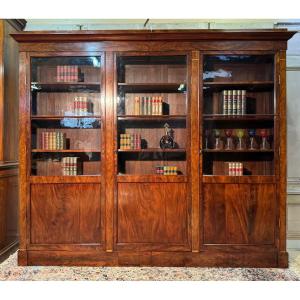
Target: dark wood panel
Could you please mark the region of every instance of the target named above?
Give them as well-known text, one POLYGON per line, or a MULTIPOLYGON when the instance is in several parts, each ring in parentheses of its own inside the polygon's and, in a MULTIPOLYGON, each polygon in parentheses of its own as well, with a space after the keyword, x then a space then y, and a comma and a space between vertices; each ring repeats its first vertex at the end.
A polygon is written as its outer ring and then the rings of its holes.
POLYGON ((31 243, 36 244, 57 244, 80 243, 101 243, 101 220, 100 216, 101 212, 101 206, 100 185, 94 184, 84 184, 80 185, 70 184, 54 184, 42 185, 36 184, 31 186, 31 222, 30 227, 31 239, 31 243))
MULTIPOLYGON (((249 97, 257 100, 261 105, 255 109, 260 114, 278 114, 274 118, 274 176, 203 176, 202 171, 205 155, 218 155, 214 153, 201 155, 202 143, 202 97, 200 92, 203 87, 202 76, 203 62, 201 53, 228 54, 274 54, 277 49, 286 49, 286 39, 295 33, 270 31, 246 32, 242 31, 164 32, 133 31, 116 32, 26 33, 21 39, 20 49, 27 52, 21 54, 20 88, 22 184, 21 208, 22 232, 21 250, 19 256, 19 264, 111 265, 212 266, 287 266, 287 255, 285 248, 285 153, 285 118, 285 53, 276 54, 276 75, 271 79, 265 65, 252 69, 249 76, 240 67, 233 70, 239 87, 248 84, 237 80, 269 80, 253 91, 249 97), (30 177, 28 169, 30 160, 29 142, 29 81, 29 64, 30 56, 61 56, 93 55, 92 51, 105 51, 105 78, 101 84, 101 105, 97 111, 101 118, 101 125, 106 143, 102 143, 102 176, 63 177, 55 176, 30 177), (166 100, 172 107, 171 115, 186 116, 186 132, 180 132, 180 143, 186 144, 186 176, 117 175, 117 155, 133 155, 125 152, 118 153, 116 124, 117 116, 122 123, 139 122, 152 123, 151 117, 140 117, 141 120, 126 120, 116 114, 118 81, 116 74, 116 54, 112 52, 117 50, 119 55, 178 55, 177 50, 188 57, 187 95, 176 93, 165 94, 166 100), (34 239, 45 239, 45 243, 31 244, 26 228, 32 229, 34 239), (95 217, 98 212, 104 233, 96 230, 95 217), (58 214, 66 210, 69 221, 64 225, 63 217, 58 214), (30 212, 29 190, 30 182, 33 186, 30 212), (55 217, 60 226, 51 222, 55 210, 59 212, 55 217), (184 96, 192 106, 183 109, 184 96), (43 219, 38 216, 42 211, 49 213, 43 219), (106 196, 105 206, 101 199, 100 192, 106 196), (104 245, 98 244, 105 238, 105 253, 102 249, 104 245), (275 95, 270 90, 274 79, 275 95), (273 104, 274 95, 277 101, 276 110, 273 104), (65 189, 72 185, 72 192, 65 189), (95 195, 99 198, 99 203, 94 200, 95 195), (105 211, 102 220, 99 214, 105 211), (282 80, 279 86, 279 72, 282 80), (87 198, 93 199, 85 204, 87 198), (82 186, 89 187, 87 192, 82 186)), ((152 69, 145 75, 142 66, 127 68, 128 82, 138 84, 150 80, 157 83, 182 81, 180 68, 173 78, 163 77, 169 72, 163 69, 158 76, 152 69)), ((125 114, 134 118, 132 106, 135 93, 127 93, 125 114)), ((209 84, 213 91, 213 98, 216 104, 222 87, 209 84)), ((40 107, 43 116, 48 108, 40 107)), ((217 113, 219 107, 215 104, 213 113, 217 113)), ((266 122, 258 117, 253 122, 266 122)), ((60 106, 58 111, 54 109, 55 116, 59 115, 60 106)), ((40 99, 50 96, 40 94, 40 99)))
POLYGON ((205 244, 274 244, 275 240, 276 209, 276 189, 274 184, 251 184, 204 184, 204 191, 203 199, 204 207, 204 240, 205 244))
POLYGON ((203 176, 203 183, 247 183, 251 184, 258 183, 264 184, 262 183, 275 183, 276 181, 276 177, 271 175, 259 176, 224 176, 220 175, 218 176, 210 175, 206 175, 208 176, 203 176))
POLYGON ((277 267, 277 255, 274 249, 270 251, 263 250, 259 252, 255 251, 250 251, 246 249, 241 251, 232 253, 228 252, 220 252, 202 251, 198 253, 176 252, 144 252, 128 251, 116 252, 74 251, 19 251, 19 265, 51 265, 80 266, 82 265, 89 266, 178 266, 176 267, 184 266, 191 267, 195 266, 204 267, 277 267))
POLYGON ((264 42, 272 40, 278 40, 282 41, 287 40, 293 36, 295 32, 282 29, 272 30, 268 29, 248 30, 194 30, 188 29, 186 30, 120 30, 76 31, 39 31, 25 32, 22 34, 13 34, 13 37, 20 42, 60 42, 69 42, 76 41, 80 42, 91 41, 153 41, 172 41, 199 40, 234 40, 249 40, 254 41, 263 40, 264 42))
POLYGON ((17 243, 18 239, 18 171, 16 168, 12 169, 0 169, 0 256, 6 248, 10 248, 17 243))
POLYGON ((118 183, 117 225, 117 243, 155 243, 167 246, 174 244, 188 244, 188 209, 189 205, 188 201, 186 184, 182 183, 118 183))
POLYGON ((19 125, 18 114, 19 116, 18 107, 19 102, 18 83, 18 69, 19 65, 18 54, 18 44, 10 35, 10 34, 18 32, 9 22, 3 20, 5 29, 4 42, 4 55, 3 59, 4 65, 4 94, 3 92, 4 100, 4 123, 2 124, 4 132, 4 144, 3 155, 4 161, 18 161, 18 129, 19 125))

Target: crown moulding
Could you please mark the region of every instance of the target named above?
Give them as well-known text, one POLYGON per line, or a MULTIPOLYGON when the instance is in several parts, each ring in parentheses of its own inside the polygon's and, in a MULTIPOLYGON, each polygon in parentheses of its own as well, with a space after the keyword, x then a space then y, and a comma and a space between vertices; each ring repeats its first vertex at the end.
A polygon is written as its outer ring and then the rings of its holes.
POLYGON ((253 40, 257 41, 261 40, 282 41, 286 41, 292 37, 297 31, 288 31, 284 29, 270 30, 263 29, 265 30, 109 30, 93 31, 89 30, 85 31, 31 31, 11 34, 16 41, 29 43, 32 42, 79 42, 88 41, 92 42, 111 41, 177 41, 179 40, 184 41, 211 40, 253 40))

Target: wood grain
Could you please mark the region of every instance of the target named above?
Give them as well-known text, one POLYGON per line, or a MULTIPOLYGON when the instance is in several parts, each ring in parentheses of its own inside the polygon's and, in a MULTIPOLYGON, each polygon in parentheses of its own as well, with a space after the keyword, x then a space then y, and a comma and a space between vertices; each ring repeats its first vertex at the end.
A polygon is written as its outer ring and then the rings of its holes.
POLYGON ((204 188, 204 242, 207 244, 257 244, 274 244, 275 241, 276 209, 275 185, 271 184, 258 185, 238 184, 206 184, 204 188))
POLYGON ((54 184, 42 185, 36 184, 31 186, 31 193, 30 210, 31 222, 30 231, 32 244, 54 244, 85 243, 101 243, 101 207, 100 186, 96 184, 85 184, 81 185, 67 184, 54 184))
POLYGON ((131 244, 140 243, 166 245, 173 244, 187 244, 188 238, 188 228, 187 209, 188 205, 186 195, 186 184, 182 183, 118 183, 118 214, 117 243, 124 243, 131 244))
MULTIPOLYGON (((286 172, 285 125, 285 58, 286 40, 295 33, 279 30, 255 31, 131 31, 27 33, 13 36, 20 41, 20 124, 21 198, 20 209, 21 249, 19 253, 19 263, 23 265, 106 265, 193 266, 270 267, 287 266, 285 215, 286 172), (30 176, 30 73, 29 62, 31 57, 99 55, 99 51, 104 51, 101 55, 103 71, 98 77, 90 77, 91 89, 98 80, 102 90, 94 94, 100 104, 97 115, 101 121, 101 176, 30 176), (177 139, 186 149, 186 161, 184 176, 157 176, 153 174, 136 174, 135 166, 125 166, 132 174, 118 175, 118 157, 136 155, 135 153, 118 152, 118 124, 122 124, 124 132, 134 132, 135 128, 145 131, 151 146, 156 145, 161 132, 151 129, 152 119, 134 119, 132 101, 136 95, 152 96, 163 84, 166 88, 156 95, 163 95, 172 108, 169 122, 186 124, 179 127, 177 139), (249 168, 258 171, 248 176, 211 176, 202 175, 208 154, 221 159, 220 153, 201 153, 203 148, 202 133, 205 124, 214 122, 224 130, 229 122, 235 128, 263 124, 268 124, 274 120, 274 159, 268 160, 269 165, 249 158, 249 168), (242 65, 218 64, 216 68, 232 68, 234 81, 223 84, 221 80, 208 85, 214 92, 206 99, 212 99, 212 106, 202 106, 207 96, 199 92, 204 88, 203 75, 203 55, 275 55, 275 77, 272 66, 265 64, 250 66, 246 72, 242 65), (254 88, 248 96, 258 101, 255 107, 256 113, 273 115, 266 120, 262 116, 249 120, 204 120, 203 113, 219 113, 219 89, 234 85, 254 88), (121 81, 117 77, 117 57, 122 56, 174 56, 183 55, 187 57, 187 65, 149 66, 142 64, 127 67, 121 81), (122 88, 126 93, 125 102, 127 109, 121 113, 117 111, 118 93, 122 88), (174 92, 174 84, 186 78, 187 94, 174 92), (277 100, 276 108, 273 101, 274 96, 277 100), (137 126, 140 122, 148 125, 137 126), (69 230, 62 231, 63 226, 69 230)), ((48 86, 44 92, 50 95, 53 87, 50 70, 42 79, 48 86)), ((58 102, 49 108, 54 117, 59 115, 58 102)), ((60 93, 66 93, 65 86, 60 86, 60 93)), ((44 107, 40 113, 45 116, 48 108, 44 107)), ((138 173, 147 168, 141 164, 138 173)), ((156 124, 166 120, 162 118, 156 124)))

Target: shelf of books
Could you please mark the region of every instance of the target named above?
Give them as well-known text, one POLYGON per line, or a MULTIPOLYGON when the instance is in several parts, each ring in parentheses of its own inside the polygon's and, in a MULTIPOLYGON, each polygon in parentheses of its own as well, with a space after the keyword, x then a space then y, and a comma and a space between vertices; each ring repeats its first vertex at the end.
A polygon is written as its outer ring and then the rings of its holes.
POLYGON ((118 96, 117 115, 117 139, 118 175, 122 175, 123 180, 128 177, 140 176, 140 181, 143 176, 152 175, 152 178, 170 178, 186 175, 187 137, 187 93, 186 89, 187 75, 187 57, 183 55, 165 56, 118 56, 117 61, 118 96))
POLYGON ((32 176, 60 176, 101 175, 101 154, 102 150, 101 139, 101 117, 102 113, 101 102, 101 57, 67 57, 35 57, 31 59, 31 172, 32 176))
POLYGON ((202 119, 203 125, 202 139, 203 175, 224 176, 235 176, 239 177, 246 176, 254 178, 256 176, 274 176, 274 124, 276 116, 274 94, 274 55, 204 55, 203 60, 203 114, 202 119))

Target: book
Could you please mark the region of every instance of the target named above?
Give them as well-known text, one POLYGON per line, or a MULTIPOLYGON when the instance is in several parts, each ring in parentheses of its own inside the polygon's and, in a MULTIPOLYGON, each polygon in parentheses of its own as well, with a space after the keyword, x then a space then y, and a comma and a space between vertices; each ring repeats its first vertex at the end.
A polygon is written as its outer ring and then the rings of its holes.
POLYGON ((242 99, 241 95, 242 97, 242 92, 241 90, 237 90, 237 115, 242 115, 242 99))
POLYGON ((229 91, 225 90, 223 92, 223 115, 227 115, 228 113, 228 92, 229 91))
POLYGON ((152 115, 152 106, 151 97, 147 97, 147 113, 148 115, 152 115))
POLYGON ((120 149, 123 150, 136 150, 141 149, 141 135, 139 134, 120 134, 120 149))
POLYGON ((155 173, 158 175, 176 175, 178 174, 177 169, 178 171, 177 166, 156 166, 155 169, 155 173))
POLYGON ((226 163, 226 165, 228 169, 227 174, 230 176, 242 176, 243 174, 243 163, 237 162, 230 162, 226 163))
POLYGON ((79 81, 80 73, 80 69, 78 65, 57 65, 56 68, 56 72, 57 82, 77 82, 79 81))
POLYGON ((163 113, 163 99, 160 95, 160 97, 158 97, 158 115, 162 115, 163 113))
POLYGON ((234 90, 232 92, 232 114, 235 115, 237 114, 237 92, 238 91, 234 90))
POLYGON ((135 100, 134 105, 134 115, 140 115, 140 97, 136 96, 134 102, 135 100))
POLYGON ((78 157, 63 157, 61 160, 61 161, 62 174, 65 176, 74 176, 78 175, 78 157))
POLYGON ((242 115, 245 115, 246 113, 246 90, 242 90, 241 93, 241 107, 242 115))
POLYGON ((232 91, 230 90, 228 90, 227 103, 227 113, 228 115, 232 115, 233 110, 233 106, 232 91))

